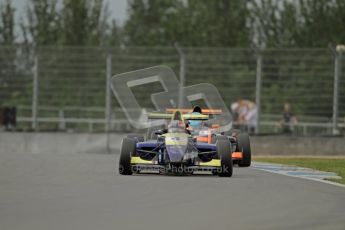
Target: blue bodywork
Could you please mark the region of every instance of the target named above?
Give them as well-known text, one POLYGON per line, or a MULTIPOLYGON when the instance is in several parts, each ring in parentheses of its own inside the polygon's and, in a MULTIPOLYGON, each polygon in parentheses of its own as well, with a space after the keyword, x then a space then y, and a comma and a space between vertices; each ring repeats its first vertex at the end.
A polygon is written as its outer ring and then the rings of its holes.
MULTIPOLYGON (((137 142, 136 147, 137 149, 148 148, 155 148, 161 143, 156 140, 148 140, 150 141, 141 142, 137 142)), ((200 142, 196 142, 195 145, 196 148, 202 151, 202 150, 209 149, 211 151, 216 151, 216 146, 215 144, 211 144, 200 142)))
POLYGON ((136 147, 138 149, 145 148, 143 147, 149 148, 153 148, 157 147, 158 143, 157 140, 148 140, 150 141, 141 142, 137 142, 136 147))
MULTIPOLYGON (((215 144, 211 144, 200 142, 195 142, 191 141, 186 145, 166 145, 164 141, 159 139, 157 140, 151 140, 143 142, 137 142, 136 147, 138 155, 143 159, 147 160, 151 160, 157 156, 158 164, 164 165, 167 161, 173 163, 180 163, 185 162, 189 165, 193 165, 194 157, 198 156, 199 154, 206 153, 210 156, 209 161, 216 152, 217 148, 215 144), (190 160, 186 160, 186 156, 188 159, 190 160)), ((203 160, 206 160, 207 154, 203 156, 203 160)))

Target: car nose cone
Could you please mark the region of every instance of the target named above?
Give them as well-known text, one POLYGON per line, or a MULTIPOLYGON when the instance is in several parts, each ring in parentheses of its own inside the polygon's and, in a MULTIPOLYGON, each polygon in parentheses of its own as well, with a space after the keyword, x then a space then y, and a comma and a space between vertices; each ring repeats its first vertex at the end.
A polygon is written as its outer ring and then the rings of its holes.
POLYGON ((179 146, 175 145, 173 146, 167 146, 167 151, 169 156, 170 162, 177 162, 175 163, 181 162, 186 151, 186 147, 188 146, 183 145, 179 146))

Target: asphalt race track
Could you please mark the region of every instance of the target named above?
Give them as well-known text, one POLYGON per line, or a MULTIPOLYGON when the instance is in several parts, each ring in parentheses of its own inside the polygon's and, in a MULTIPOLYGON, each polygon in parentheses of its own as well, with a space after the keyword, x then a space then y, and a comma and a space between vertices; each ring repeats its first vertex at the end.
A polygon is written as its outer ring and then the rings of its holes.
POLYGON ((178 177, 146 174, 130 176, 120 176, 117 172, 118 155, 70 153, 58 154, 34 154, 24 153, 20 154, 0 153, 0 230, 33 230, 90 229, 94 230, 113 229, 263 229, 345 229, 345 188, 304 179, 294 178, 253 169, 235 168, 233 178, 219 178, 211 175, 178 177))

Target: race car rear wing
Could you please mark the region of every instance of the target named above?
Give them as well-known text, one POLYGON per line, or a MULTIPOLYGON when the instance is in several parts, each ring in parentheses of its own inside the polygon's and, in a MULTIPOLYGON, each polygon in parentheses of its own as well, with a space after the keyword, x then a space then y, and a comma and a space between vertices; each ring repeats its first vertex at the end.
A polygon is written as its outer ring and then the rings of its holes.
MULTIPOLYGON (((220 109, 202 109, 202 114, 205 115, 217 115, 222 114, 222 110, 220 109)), ((181 109, 171 108, 167 108, 166 111, 168 113, 173 113, 178 110, 179 111, 184 114, 191 113, 194 111, 191 109, 181 109)))
MULTIPOLYGON (((148 115, 148 119, 172 119, 173 115, 172 113, 166 113, 156 112, 152 112, 147 114, 148 115)), ((188 120, 207 120, 209 119, 209 115, 201 114, 182 114, 183 119, 188 120)))

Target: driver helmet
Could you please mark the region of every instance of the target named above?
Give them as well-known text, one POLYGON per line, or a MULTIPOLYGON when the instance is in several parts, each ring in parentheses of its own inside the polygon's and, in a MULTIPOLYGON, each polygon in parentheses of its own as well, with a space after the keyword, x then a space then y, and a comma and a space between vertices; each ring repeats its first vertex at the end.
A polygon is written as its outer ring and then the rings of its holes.
MULTIPOLYGON (((202 125, 202 121, 198 120, 189 120, 188 123, 193 129, 198 128, 202 125)), ((202 114, 202 110, 200 106, 194 106, 192 114, 196 114, 198 115, 202 114)))

